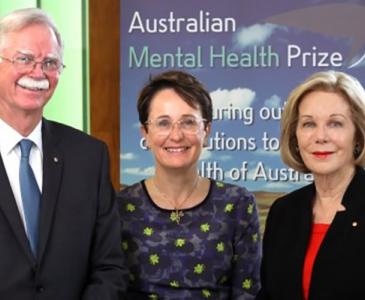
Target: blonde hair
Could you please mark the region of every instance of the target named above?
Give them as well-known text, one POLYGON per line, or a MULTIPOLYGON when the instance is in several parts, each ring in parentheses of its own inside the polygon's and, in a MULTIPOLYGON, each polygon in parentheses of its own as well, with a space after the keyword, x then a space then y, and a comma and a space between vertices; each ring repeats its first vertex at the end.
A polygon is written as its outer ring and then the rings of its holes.
POLYGON ((282 160, 290 167, 302 172, 311 172, 305 165, 298 150, 296 134, 300 104, 302 99, 308 94, 314 91, 322 91, 335 93, 341 95, 349 104, 353 122, 355 127, 355 142, 356 146, 354 150, 354 154, 355 164, 361 166, 365 166, 365 151, 364 147, 365 141, 365 90, 357 79, 345 73, 336 71, 316 72, 294 89, 289 95, 281 119, 281 150, 280 148, 282 160))

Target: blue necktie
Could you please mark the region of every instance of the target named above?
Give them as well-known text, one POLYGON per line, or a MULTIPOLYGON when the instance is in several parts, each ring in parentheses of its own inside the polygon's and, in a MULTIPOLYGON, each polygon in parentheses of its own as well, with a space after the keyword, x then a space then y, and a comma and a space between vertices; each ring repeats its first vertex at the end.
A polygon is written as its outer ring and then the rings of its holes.
POLYGON ((26 139, 22 139, 19 144, 21 151, 20 169, 19 171, 20 187, 23 204, 24 213, 28 232, 28 238, 30 243, 31 249, 35 257, 37 253, 38 237, 39 208, 40 204, 40 198, 41 194, 33 172, 31 167, 29 163, 29 157, 33 142, 26 139))

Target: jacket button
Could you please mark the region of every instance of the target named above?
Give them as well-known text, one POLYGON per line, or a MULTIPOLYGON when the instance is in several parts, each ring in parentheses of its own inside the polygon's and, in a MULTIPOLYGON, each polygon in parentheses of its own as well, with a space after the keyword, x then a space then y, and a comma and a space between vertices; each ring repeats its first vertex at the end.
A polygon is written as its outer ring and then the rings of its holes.
POLYGON ((45 290, 43 286, 37 286, 36 289, 37 292, 40 293, 44 292, 44 290, 45 290))

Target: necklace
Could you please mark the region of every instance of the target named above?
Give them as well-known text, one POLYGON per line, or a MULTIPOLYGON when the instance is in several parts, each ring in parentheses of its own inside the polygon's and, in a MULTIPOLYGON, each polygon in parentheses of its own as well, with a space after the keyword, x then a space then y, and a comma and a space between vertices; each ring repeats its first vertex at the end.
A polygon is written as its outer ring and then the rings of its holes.
POLYGON ((198 185, 198 184, 200 180, 200 176, 197 176, 197 177, 191 189, 184 200, 180 203, 177 206, 175 202, 174 202, 169 199, 168 196, 159 189, 155 182, 155 178, 152 178, 152 182, 155 189, 163 198, 166 201, 173 207, 173 211, 171 214, 170 219, 174 221, 178 224, 179 224, 181 219, 184 215, 182 208, 183 204, 186 203, 193 193, 198 185))

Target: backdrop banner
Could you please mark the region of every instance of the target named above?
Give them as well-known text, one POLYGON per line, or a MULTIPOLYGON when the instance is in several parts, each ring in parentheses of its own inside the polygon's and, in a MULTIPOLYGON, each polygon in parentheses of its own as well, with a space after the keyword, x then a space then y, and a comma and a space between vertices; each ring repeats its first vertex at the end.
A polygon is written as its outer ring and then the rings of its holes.
POLYGON ((320 0, 276 1, 254 0, 205 1, 199 0, 172 1, 162 0, 136 0, 121 2, 121 151, 121 185, 128 185, 154 174, 153 157, 146 149, 140 134, 136 102, 139 91, 151 76, 170 69, 180 69, 190 72, 200 80, 210 92, 214 107, 213 131, 199 163, 200 175, 244 186, 255 194, 259 205, 261 222, 263 224, 268 208, 277 197, 310 182, 313 177, 309 174, 305 175, 285 166, 281 161, 279 153, 279 132, 281 114, 287 97, 290 91, 312 73, 331 69, 346 72, 357 77, 364 85, 365 73, 365 58, 364 49, 365 1, 330 1, 320 0))

